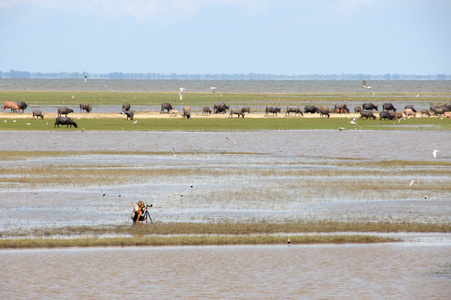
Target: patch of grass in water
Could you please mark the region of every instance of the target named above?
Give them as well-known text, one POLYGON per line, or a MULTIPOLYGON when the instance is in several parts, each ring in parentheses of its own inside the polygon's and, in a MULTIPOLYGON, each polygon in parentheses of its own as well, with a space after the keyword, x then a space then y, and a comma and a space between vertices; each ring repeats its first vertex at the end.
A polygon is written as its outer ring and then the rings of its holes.
MULTIPOLYGON (((267 236, 177 236, 169 237, 153 236, 151 237, 137 237, 115 238, 85 238, 63 239, 20 239, 0 240, 0 249, 13 248, 17 249, 22 248, 49 248, 72 247, 126 247, 149 246, 190 246, 213 245, 262 245, 287 244, 287 237, 267 236)), ((330 236, 296 236, 290 238, 292 244, 343 244, 348 243, 361 244, 391 242, 396 242, 396 239, 373 236, 345 235, 334 235, 330 236)))

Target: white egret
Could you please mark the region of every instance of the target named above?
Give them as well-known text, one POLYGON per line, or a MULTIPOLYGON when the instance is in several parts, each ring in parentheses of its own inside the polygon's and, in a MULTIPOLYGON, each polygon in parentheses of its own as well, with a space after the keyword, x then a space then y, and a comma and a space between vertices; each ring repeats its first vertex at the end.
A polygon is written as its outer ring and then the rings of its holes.
POLYGON ((186 90, 186 89, 182 87, 180 87, 179 90, 180 101, 182 101, 183 97, 184 90, 185 92, 186 90))

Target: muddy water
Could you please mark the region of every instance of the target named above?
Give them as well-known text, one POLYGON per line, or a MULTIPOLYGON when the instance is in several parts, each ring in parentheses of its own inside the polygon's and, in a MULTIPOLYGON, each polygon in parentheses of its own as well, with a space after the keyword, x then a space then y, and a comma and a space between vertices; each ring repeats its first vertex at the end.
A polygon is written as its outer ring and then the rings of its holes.
POLYGON ((194 299, 228 298, 265 299, 323 299, 340 298, 369 299, 448 299, 451 292, 451 245, 447 243, 404 243, 400 244, 367 245, 251 246, 124 248, 33 250, 0 250, 0 265, 2 272, 0 283, 0 295, 1 299, 26 298, 64 298, 79 299, 94 298, 99 299, 124 298, 171 299, 175 298, 194 299))

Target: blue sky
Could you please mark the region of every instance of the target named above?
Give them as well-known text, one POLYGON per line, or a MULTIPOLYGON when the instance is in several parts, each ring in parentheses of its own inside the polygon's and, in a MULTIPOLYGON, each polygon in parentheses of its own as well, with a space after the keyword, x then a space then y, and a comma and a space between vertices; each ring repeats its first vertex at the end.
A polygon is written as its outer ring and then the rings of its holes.
POLYGON ((0 0, 0 33, 2 37, 0 52, 0 71, 17 70, 35 72, 76 72, 107 73, 111 72, 142 73, 212 74, 217 73, 265 73, 286 75, 359 73, 368 74, 451 74, 451 0, 198 0, 0 0))

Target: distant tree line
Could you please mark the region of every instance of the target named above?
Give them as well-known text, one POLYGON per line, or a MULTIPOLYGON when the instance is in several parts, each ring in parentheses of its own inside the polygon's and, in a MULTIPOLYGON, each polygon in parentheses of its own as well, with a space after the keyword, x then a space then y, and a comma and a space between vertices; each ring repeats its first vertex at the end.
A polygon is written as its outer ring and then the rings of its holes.
POLYGON ((177 74, 173 73, 169 74, 159 73, 132 73, 114 72, 110 73, 66 72, 49 73, 21 71, 11 69, 8 73, 0 71, 0 78, 44 78, 67 79, 71 78, 76 79, 88 78, 93 79, 141 79, 154 80, 158 79, 197 80, 451 80, 451 75, 442 74, 426 75, 384 74, 375 75, 359 74, 333 74, 325 75, 319 74, 297 75, 289 75, 267 74, 253 73, 227 74, 223 73, 219 74, 177 74))

